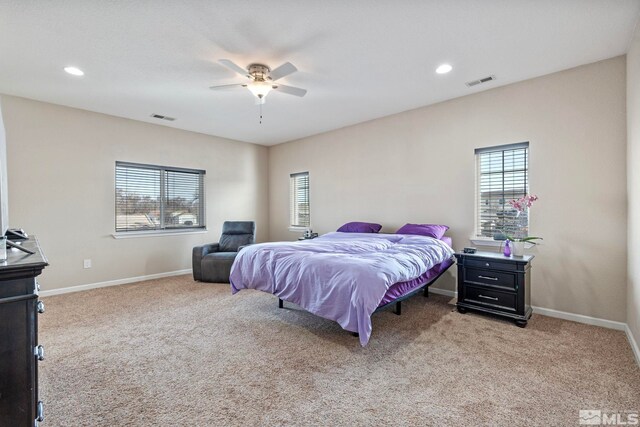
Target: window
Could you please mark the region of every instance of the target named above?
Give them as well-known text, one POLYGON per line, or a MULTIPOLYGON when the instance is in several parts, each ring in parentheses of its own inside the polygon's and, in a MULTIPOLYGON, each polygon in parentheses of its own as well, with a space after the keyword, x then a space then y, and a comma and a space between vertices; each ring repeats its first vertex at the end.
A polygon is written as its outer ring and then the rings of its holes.
POLYGON ((116 232, 124 232, 154 230, 158 231, 167 230, 200 229, 205 228, 204 195, 204 179, 205 171, 120 162, 116 162, 116 177, 115 181, 116 201, 116 232))
POLYGON ((305 228, 310 226, 309 184, 309 172, 303 172, 290 175, 290 226, 293 227, 305 228))
POLYGON ((512 235, 517 228, 521 231, 527 231, 529 222, 526 212, 517 217, 517 211, 508 204, 509 200, 525 196, 528 192, 528 142, 477 149, 475 151, 476 159, 477 181, 476 198, 477 202, 476 219, 476 237, 485 237, 503 239, 505 234, 512 235))

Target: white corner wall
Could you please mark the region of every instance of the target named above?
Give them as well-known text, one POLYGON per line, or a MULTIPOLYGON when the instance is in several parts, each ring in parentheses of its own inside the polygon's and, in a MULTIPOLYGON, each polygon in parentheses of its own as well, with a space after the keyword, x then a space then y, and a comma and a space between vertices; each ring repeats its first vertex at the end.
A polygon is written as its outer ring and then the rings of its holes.
POLYGON ((637 28, 629 51, 627 55, 627 125, 628 151, 627 155, 628 185, 628 278, 627 301, 627 322, 629 329, 637 344, 640 344, 640 28, 637 28))
POLYGON ((260 146, 41 102, 3 95, 1 99, 7 140, 10 226, 19 227, 38 236, 50 263, 40 279, 44 291, 89 284, 118 283, 129 278, 146 277, 190 269, 192 246, 217 241, 224 220, 255 220, 257 224, 257 240, 264 241, 268 236, 267 147, 260 146), (115 164, 117 160, 206 170, 206 193, 207 233, 168 236, 114 239, 115 185, 115 164), (93 268, 83 269, 83 259, 92 259, 93 268))
POLYGON ((8 226, 8 186, 7 161, 6 138, 4 123, 2 115, 2 109, 0 104, 0 235, 2 235, 8 226))
MULTIPOLYGON (((311 222, 314 230, 321 233, 335 230, 346 221, 370 221, 384 224, 383 232, 393 232, 406 222, 447 223, 456 249, 468 246, 474 223, 475 148, 530 140, 530 189, 541 197, 532 210, 531 231, 545 238, 544 243, 534 250, 532 298, 534 306, 624 323, 627 319, 627 270, 626 79, 626 57, 622 56, 525 81, 272 147, 269 151, 270 209, 270 240, 292 240, 298 236, 288 230, 288 181, 290 172, 310 171, 311 222)), ((453 291, 454 277, 450 274, 436 285, 453 291)))

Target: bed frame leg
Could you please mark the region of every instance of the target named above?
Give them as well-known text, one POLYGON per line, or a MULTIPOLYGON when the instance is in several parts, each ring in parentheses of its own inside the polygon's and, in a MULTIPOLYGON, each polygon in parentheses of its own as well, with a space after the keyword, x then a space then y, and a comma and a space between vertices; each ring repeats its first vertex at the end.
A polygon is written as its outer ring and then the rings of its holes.
POLYGON ((428 286, 425 286, 424 291, 424 297, 428 298, 429 296, 429 290, 428 286))
POLYGON ((395 311, 393 312, 397 315, 401 315, 402 303, 402 301, 398 301, 395 306, 395 311))
POLYGON ((283 300, 279 298, 278 299, 278 305, 280 309, 284 308, 283 300))

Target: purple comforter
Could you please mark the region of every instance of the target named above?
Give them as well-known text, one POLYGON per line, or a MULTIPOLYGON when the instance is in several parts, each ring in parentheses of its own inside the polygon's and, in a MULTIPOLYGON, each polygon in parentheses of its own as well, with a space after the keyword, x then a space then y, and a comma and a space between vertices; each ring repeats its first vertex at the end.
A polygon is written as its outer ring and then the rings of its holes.
POLYGON ((346 330, 359 333, 360 341, 363 346, 367 344, 372 328, 370 316, 375 311, 387 290, 394 283, 407 281, 418 277, 434 266, 448 259, 453 255, 453 251, 446 243, 433 238, 414 235, 359 233, 341 233, 333 232, 312 240, 293 242, 279 242, 250 245, 238 253, 231 270, 230 280, 233 294, 243 289, 255 289, 271 293, 286 301, 292 302, 319 316, 336 321, 346 330))

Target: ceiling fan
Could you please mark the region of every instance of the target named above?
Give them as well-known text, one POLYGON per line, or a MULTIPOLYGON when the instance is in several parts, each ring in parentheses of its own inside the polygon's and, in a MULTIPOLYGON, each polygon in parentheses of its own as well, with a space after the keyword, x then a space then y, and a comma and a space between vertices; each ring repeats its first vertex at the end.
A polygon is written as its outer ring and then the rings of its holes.
POLYGON ((242 87, 247 88, 256 98, 258 104, 264 104, 266 97, 271 90, 276 90, 280 92, 300 97, 302 97, 308 92, 304 89, 280 84, 273 83, 281 78, 296 72, 297 68, 289 62, 287 62, 272 70, 266 65, 255 63, 250 64, 246 69, 244 69, 228 59, 221 59, 219 62, 239 74, 251 80, 250 82, 215 86, 210 87, 211 90, 231 89, 242 87))

